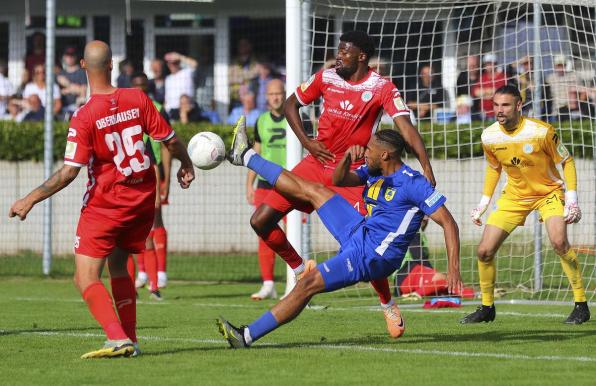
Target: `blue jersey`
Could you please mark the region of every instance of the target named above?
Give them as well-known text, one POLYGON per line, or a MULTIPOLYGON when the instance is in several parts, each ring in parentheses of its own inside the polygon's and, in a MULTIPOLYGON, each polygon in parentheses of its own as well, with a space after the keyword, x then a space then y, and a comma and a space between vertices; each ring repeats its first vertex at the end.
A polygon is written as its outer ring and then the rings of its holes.
POLYGON ((430 215, 443 205, 446 200, 444 196, 433 188, 425 177, 404 164, 396 172, 388 176, 369 176, 368 167, 364 165, 355 170, 362 181, 367 183, 363 195, 367 210, 367 214, 364 225, 365 231, 365 248, 367 252, 373 251, 380 256, 387 259, 402 258, 406 253, 411 240, 419 228, 424 215, 430 215))

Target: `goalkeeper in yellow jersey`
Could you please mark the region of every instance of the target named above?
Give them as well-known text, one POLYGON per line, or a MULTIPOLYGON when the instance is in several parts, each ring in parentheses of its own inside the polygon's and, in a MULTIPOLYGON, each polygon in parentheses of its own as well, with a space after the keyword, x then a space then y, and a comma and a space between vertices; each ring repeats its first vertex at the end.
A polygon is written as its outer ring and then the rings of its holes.
POLYGON ((578 222, 581 218, 576 189, 577 183, 574 161, 551 125, 536 119, 526 118, 521 115, 522 102, 519 90, 515 86, 507 85, 496 90, 492 100, 497 121, 483 131, 481 139, 484 152, 488 163, 482 197, 479 204, 470 214, 475 225, 482 225, 481 216, 486 211, 502 171, 507 174, 507 182, 493 212, 489 216, 477 251, 482 304, 477 310, 462 319, 461 323, 476 323, 493 321, 495 317, 494 288, 496 278, 495 255, 499 247, 517 226, 524 225, 526 217, 534 210, 538 210, 554 250, 559 257, 564 271, 570 282, 576 306, 564 323, 581 324, 591 319, 583 286, 581 272, 576 254, 570 246, 567 236, 566 225, 578 222), (556 164, 562 164, 565 183, 556 168, 556 164))

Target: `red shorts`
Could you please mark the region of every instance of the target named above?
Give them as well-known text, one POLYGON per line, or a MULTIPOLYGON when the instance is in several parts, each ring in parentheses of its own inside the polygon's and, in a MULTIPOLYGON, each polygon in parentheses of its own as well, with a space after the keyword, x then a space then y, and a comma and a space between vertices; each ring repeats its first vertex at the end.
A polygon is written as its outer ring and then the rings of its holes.
MULTIPOLYGON (((333 168, 326 167, 310 155, 306 157, 292 169, 292 173, 307 180, 323 184, 340 195, 345 199, 358 211, 362 214, 366 214, 365 206, 362 197, 364 186, 350 187, 341 187, 333 186, 332 181, 333 168)), ((314 209, 310 204, 302 201, 288 199, 275 190, 271 190, 267 196, 263 201, 263 203, 278 211, 286 214, 294 209, 307 213, 311 213, 314 209)))
POLYGON ((115 222, 107 220, 104 216, 99 216, 91 212, 85 211, 81 214, 77 228, 74 251, 75 253, 97 258, 107 258, 117 246, 132 253, 141 253, 145 248, 145 242, 153 225, 154 211, 153 207, 146 210, 139 211, 139 215, 133 220, 126 222, 115 222))

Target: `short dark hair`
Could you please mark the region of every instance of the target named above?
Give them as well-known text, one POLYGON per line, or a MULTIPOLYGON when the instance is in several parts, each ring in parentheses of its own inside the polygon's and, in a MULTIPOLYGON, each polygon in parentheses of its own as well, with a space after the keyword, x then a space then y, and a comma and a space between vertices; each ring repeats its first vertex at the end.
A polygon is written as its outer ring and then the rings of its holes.
POLYGON ((138 78, 142 78, 146 80, 148 80, 148 76, 143 72, 136 72, 131 76, 131 80, 138 78))
POLYGON ((400 157, 406 147, 405 141, 401 134, 397 130, 391 129, 383 129, 375 133, 375 136, 378 141, 382 142, 395 150, 393 152, 400 157))
POLYGON ((373 40, 366 32, 362 31, 355 30, 353 31, 348 31, 344 33, 340 36, 340 41, 349 42, 357 47, 367 55, 367 61, 374 55, 375 51, 375 44, 373 40))
POLYGON ((521 101, 522 99, 521 94, 518 88, 515 86, 511 84, 507 84, 507 85, 499 87, 495 92, 494 95, 501 94, 511 95, 515 97, 519 100, 521 101))

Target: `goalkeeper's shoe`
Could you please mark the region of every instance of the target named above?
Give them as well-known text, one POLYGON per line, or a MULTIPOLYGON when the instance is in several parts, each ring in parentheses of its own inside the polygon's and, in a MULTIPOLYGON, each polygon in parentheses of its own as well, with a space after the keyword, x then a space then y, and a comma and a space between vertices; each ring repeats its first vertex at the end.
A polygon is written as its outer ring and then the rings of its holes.
POLYGON ((250 346, 246 342, 244 338, 244 331, 245 327, 243 325, 239 328, 234 326, 230 323, 221 317, 215 320, 220 333, 225 339, 226 339, 231 348, 235 349, 242 348, 247 348, 250 346))
POLYGON ((87 353, 81 356, 81 359, 106 358, 119 357, 127 357, 132 356, 135 351, 134 343, 129 339, 125 339, 123 340, 107 340, 104 345, 104 347, 98 350, 87 353))
POLYGON ((156 291, 151 291, 150 295, 150 299, 153 300, 157 301, 161 301, 163 300, 163 296, 162 296, 160 291, 158 290, 154 290, 156 291))
POLYGON ((486 323, 494 321, 496 316, 496 312, 494 304, 491 306, 480 305, 474 312, 466 316, 462 319, 460 321, 461 324, 466 324, 486 322, 486 323))
POLYGON ((139 271, 137 275, 137 277, 135 281, 135 288, 140 288, 144 287, 147 283, 147 279, 148 279, 147 275, 145 272, 139 271))
POLYGON ((389 333, 392 338, 396 339, 403 335, 405 331, 405 322, 397 305, 392 303, 391 307, 383 308, 384 317, 387 325, 387 329, 389 333))
POLYGON ((590 320, 590 312, 588 307, 587 302, 576 302, 573 310, 564 323, 569 324, 581 324, 590 320))
POLYGON ((227 155, 228 160, 234 165, 243 166, 243 157, 246 151, 250 148, 246 131, 246 121, 244 116, 241 116, 237 123, 233 133, 233 138, 231 148, 227 155))
POLYGON ((311 259, 309 259, 304 262, 305 266, 304 271, 296 275, 296 281, 298 281, 302 279, 306 274, 316 268, 317 265, 315 260, 311 259))
POLYGON ((277 293, 274 286, 272 285, 262 285, 261 289, 257 292, 251 295, 251 299, 254 300, 258 301, 269 298, 274 299, 278 298, 277 297, 277 293))
POLYGON ((167 273, 163 271, 158 271, 158 284, 157 282, 158 288, 166 288, 167 286, 168 279, 167 277, 167 273))

